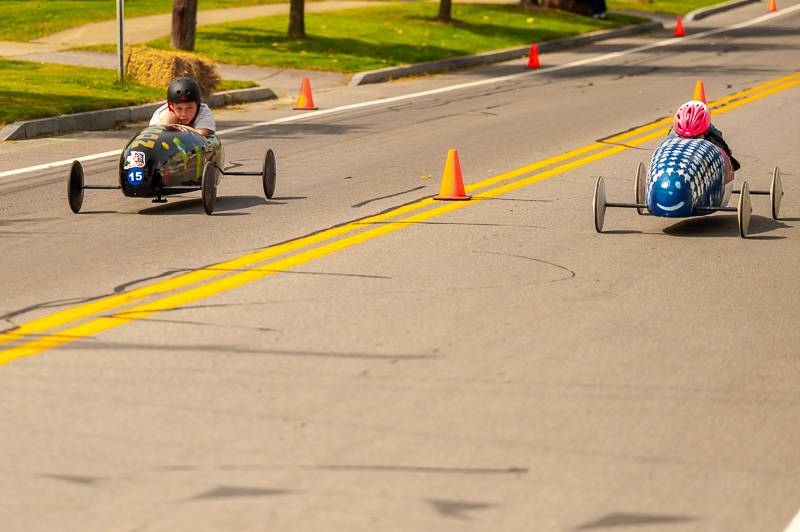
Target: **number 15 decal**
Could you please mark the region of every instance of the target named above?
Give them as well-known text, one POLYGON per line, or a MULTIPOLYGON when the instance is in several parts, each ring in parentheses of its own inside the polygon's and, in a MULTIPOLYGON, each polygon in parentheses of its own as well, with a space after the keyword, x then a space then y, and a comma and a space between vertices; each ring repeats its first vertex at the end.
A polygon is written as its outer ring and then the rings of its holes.
POLYGON ((143 169, 139 168, 135 168, 128 171, 127 178, 130 185, 136 186, 141 185, 144 179, 144 173, 143 169))

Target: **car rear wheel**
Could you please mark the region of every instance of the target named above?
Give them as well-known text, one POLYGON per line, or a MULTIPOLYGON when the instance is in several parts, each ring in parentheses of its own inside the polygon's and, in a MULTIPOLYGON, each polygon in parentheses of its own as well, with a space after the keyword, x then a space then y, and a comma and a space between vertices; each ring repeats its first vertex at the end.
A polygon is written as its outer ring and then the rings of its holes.
POLYGON ((202 176, 202 198, 204 209, 207 215, 212 215, 214 211, 217 188, 217 172, 216 168, 212 162, 207 162, 205 165, 202 176))
POLYGON ((262 180, 265 197, 268 199, 272 198, 274 194, 276 183, 276 161, 274 153, 271 149, 268 149, 265 155, 262 173, 262 180))
POLYGON ((76 160, 72 164, 68 180, 67 192, 69 205, 73 213, 79 213, 84 199, 84 192, 83 188, 84 184, 84 174, 82 166, 80 162, 76 160))

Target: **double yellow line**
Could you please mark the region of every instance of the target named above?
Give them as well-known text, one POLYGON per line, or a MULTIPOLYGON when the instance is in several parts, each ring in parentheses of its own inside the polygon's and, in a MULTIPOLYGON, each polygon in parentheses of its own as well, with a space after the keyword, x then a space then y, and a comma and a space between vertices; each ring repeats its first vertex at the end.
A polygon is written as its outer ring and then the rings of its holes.
MULTIPOLYGON (((470 202, 454 202, 442 204, 427 198, 398 208, 255 252, 125 293, 111 296, 73 307, 31 321, 0 335, 0 345, 23 341, 0 351, 0 365, 84 338, 159 312, 186 305, 295 267, 429 219, 469 206, 470 202), (155 296, 159 297, 108 316, 100 316, 58 332, 49 332, 108 311, 128 306, 155 296)), ((477 198, 496 197, 616 154, 664 135, 672 121, 671 117, 657 120, 631 130, 550 158, 486 179, 465 187, 470 193, 484 189, 477 198), (535 173, 552 166, 549 170, 535 173)), ((709 104, 717 115, 800 84, 800 71, 725 97, 709 104)))

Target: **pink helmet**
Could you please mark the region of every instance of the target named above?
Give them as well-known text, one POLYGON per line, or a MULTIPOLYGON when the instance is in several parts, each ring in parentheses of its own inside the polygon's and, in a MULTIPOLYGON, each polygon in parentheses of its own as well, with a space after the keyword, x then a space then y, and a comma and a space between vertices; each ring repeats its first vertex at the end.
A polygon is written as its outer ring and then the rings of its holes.
POLYGON ((680 106, 675 115, 673 124, 673 128, 676 134, 682 137, 695 137, 704 134, 709 130, 711 122, 710 117, 710 111, 707 105, 701 101, 696 100, 692 100, 680 106))

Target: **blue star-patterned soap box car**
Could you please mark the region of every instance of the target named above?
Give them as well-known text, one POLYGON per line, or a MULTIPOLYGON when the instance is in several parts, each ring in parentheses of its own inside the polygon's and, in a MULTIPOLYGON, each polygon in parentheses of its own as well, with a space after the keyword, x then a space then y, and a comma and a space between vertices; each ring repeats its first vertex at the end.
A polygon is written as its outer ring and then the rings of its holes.
POLYGON ((276 181, 276 161, 272 149, 266 150, 261 172, 240 172, 224 170, 224 153, 221 142, 214 134, 207 138, 186 129, 168 126, 150 126, 134 136, 122 151, 118 165, 118 185, 84 185, 84 172, 80 161, 74 161, 71 167, 67 185, 68 202, 72 211, 78 214, 83 204, 85 189, 108 189, 121 190, 125 196, 151 198, 154 203, 166 202, 165 196, 201 191, 205 212, 210 215, 214 210, 218 186, 223 175, 260 176, 266 198, 273 198, 276 181))
POLYGON ((743 182, 740 190, 733 190, 733 172, 731 160, 723 150, 708 140, 676 137, 665 140, 654 152, 648 171, 641 162, 636 174, 635 203, 615 203, 606 201, 604 178, 598 178, 593 201, 596 231, 602 232, 606 208, 636 208, 639 213, 669 218, 682 218, 705 215, 720 211, 736 212, 740 236, 745 239, 749 231, 751 209, 750 194, 769 195, 771 199, 772 217, 777 220, 783 193, 779 168, 774 168, 770 191, 750 191, 747 181, 743 182), (731 194, 739 194, 737 207, 727 207, 731 194))

